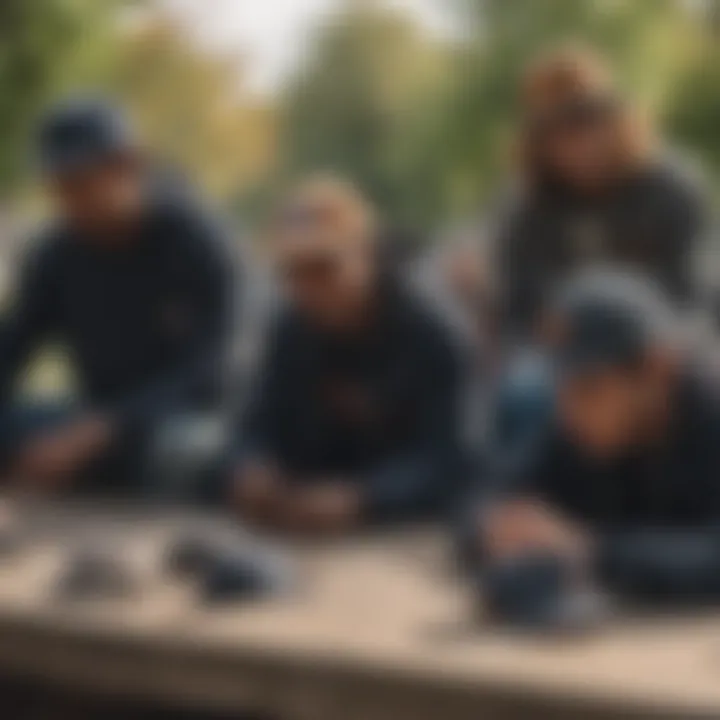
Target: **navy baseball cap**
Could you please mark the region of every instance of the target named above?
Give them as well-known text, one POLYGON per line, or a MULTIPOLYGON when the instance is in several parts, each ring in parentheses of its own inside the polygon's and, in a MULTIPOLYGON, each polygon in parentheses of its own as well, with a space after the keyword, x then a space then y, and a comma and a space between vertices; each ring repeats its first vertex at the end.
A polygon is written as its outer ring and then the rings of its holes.
POLYGON ((562 373, 586 373, 614 367, 628 367, 642 360, 649 350, 657 347, 672 348, 678 341, 678 318, 671 302, 657 285, 645 277, 619 271, 608 270, 582 274, 563 287, 551 307, 551 337, 553 353, 557 369, 562 373))
POLYGON ((37 147, 39 170, 46 175, 61 175, 90 167, 115 154, 134 150, 137 146, 136 138, 128 119, 121 109, 104 100, 92 98, 66 100, 51 108, 41 120, 38 132, 37 147))

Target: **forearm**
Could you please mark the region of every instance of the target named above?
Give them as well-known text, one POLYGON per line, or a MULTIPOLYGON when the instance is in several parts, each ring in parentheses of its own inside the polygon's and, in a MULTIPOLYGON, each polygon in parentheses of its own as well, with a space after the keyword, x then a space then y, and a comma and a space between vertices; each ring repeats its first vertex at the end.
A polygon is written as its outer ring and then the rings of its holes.
POLYGON ((384 520, 408 518, 426 514, 437 514, 448 510, 452 502, 458 482, 459 470, 459 461, 448 456, 432 456, 418 452, 412 453, 389 460, 375 468, 370 474, 365 490, 367 512, 371 520, 384 520))
POLYGON ((631 596, 654 598, 694 598, 720 594, 720 525, 693 529, 654 529, 650 528, 627 531, 606 532, 599 540, 596 553, 596 570, 600 581, 610 589, 631 596))

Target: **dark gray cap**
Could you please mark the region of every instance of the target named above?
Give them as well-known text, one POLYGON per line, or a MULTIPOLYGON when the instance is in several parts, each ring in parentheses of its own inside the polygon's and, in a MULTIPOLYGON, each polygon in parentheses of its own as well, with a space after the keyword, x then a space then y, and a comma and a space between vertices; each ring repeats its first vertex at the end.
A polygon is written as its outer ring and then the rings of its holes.
POLYGON ((115 154, 132 150, 137 146, 135 135, 128 119, 121 109, 104 100, 96 98, 77 98, 62 102, 50 109, 41 120, 38 133, 37 147, 38 161, 41 172, 48 175, 59 175, 87 168, 115 154))
POLYGON ((590 372, 610 367, 629 366, 641 360, 654 347, 674 348, 678 341, 678 314, 671 302, 657 285, 643 276, 621 271, 601 270, 582 274, 571 280, 561 290, 551 308, 551 317, 557 324, 553 347, 558 370, 568 373, 590 372))

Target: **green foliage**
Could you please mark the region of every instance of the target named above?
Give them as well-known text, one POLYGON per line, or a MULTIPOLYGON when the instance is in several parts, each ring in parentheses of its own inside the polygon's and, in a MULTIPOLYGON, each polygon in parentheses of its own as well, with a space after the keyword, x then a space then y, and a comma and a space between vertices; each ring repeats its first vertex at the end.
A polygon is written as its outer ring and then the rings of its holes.
POLYGON ((226 200, 251 188, 266 171, 274 153, 275 127, 272 108, 243 91, 241 66, 234 59, 213 54, 199 48, 174 24, 159 15, 125 33, 104 81, 105 85, 126 104, 142 129, 147 143, 158 155, 175 163, 195 177, 203 188, 217 198, 226 200))
POLYGON ((287 91, 284 103, 282 153, 286 160, 283 174, 290 175, 316 170, 333 170, 353 177, 384 207, 400 217, 417 214, 430 209, 428 205, 418 206, 419 196, 432 203, 431 187, 436 179, 423 172, 426 142, 443 104, 451 69, 445 49, 431 43, 407 17, 375 3, 351 4, 348 10, 321 29, 313 52, 287 91))
POLYGON ((705 5, 705 13, 699 17, 703 22, 697 33, 691 46, 685 54, 685 62, 677 81, 670 90, 664 110, 664 122, 669 132, 678 142, 692 150, 710 172, 717 188, 720 184, 720 134, 717 129, 720 116, 720 2, 713 0, 705 5))
POLYGON ((3 0, 0 4, 0 191, 6 191, 20 176, 27 165, 27 139, 38 110, 62 83, 67 64, 90 34, 98 31, 113 9, 119 4, 119 0, 3 0))
POLYGON ((440 9, 456 13, 461 33, 456 37, 432 36, 411 17, 384 0, 348 0, 317 30, 308 55, 276 98, 257 98, 244 89, 241 63, 197 45, 169 21, 156 0, 139 0, 153 10, 140 24, 128 24, 118 12, 130 0, 1 0, 0 5, 0 194, 18 185, 27 164, 28 133, 38 110, 46 101, 76 87, 98 87, 120 96, 138 117, 150 144, 194 173, 212 194, 236 203, 244 214, 268 205, 286 180, 315 170, 334 170, 357 180, 388 215, 398 222, 430 228, 477 209, 501 187, 510 164, 514 126, 517 120, 516 87, 524 65, 541 50, 560 42, 579 39, 597 47, 612 60, 623 88, 664 122, 672 140, 694 149, 716 179, 720 178, 720 137, 715 126, 720 113, 720 0, 437 0, 440 9))
POLYGON ((517 117, 516 91, 524 65, 544 49, 568 41, 586 43, 606 54, 614 65, 622 87, 651 112, 667 119, 675 137, 697 148, 720 171, 712 123, 717 114, 720 77, 707 67, 718 68, 717 40, 704 13, 710 6, 678 0, 456 0, 464 38, 443 44, 422 33, 409 18, 394 13, 381 3, 347 3, 347 10, 321 31, 313 56, 288 92, 284 141, 293 171, 332 167, 359 180, 392 215, 420 223, 441 222, 451 215, 473 211, 501 185, 510 162, 512 138, 517 117), (712 45, 713 50, 691 63, 699 43, 712 45))

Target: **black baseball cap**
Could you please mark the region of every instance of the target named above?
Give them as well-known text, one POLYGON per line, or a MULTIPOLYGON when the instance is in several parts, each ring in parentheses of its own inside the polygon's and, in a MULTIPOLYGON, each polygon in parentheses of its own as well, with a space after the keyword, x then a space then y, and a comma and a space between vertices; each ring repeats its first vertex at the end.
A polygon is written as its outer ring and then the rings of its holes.
POLYGON ((644 276, 621 271, 604 270, 584 273, 569 281, 560 291, 551 306, 550 317, 551 337, 553 354, 558 371, 564 374, 588 373, 615 367, 628 367, 640 362, 653 347, 672 348, 678 341, 678 319, 676 310, 661 288, 644 276))
POLYGON ((61 175, 90 167, 116 154, 136 150, 137 142, 132 126, 124 112, 111 102, 97 98, 76 98, 61 102, 48 110, 39 123, 37 145, 38 165, 43 174, 53 176, 61 175))

